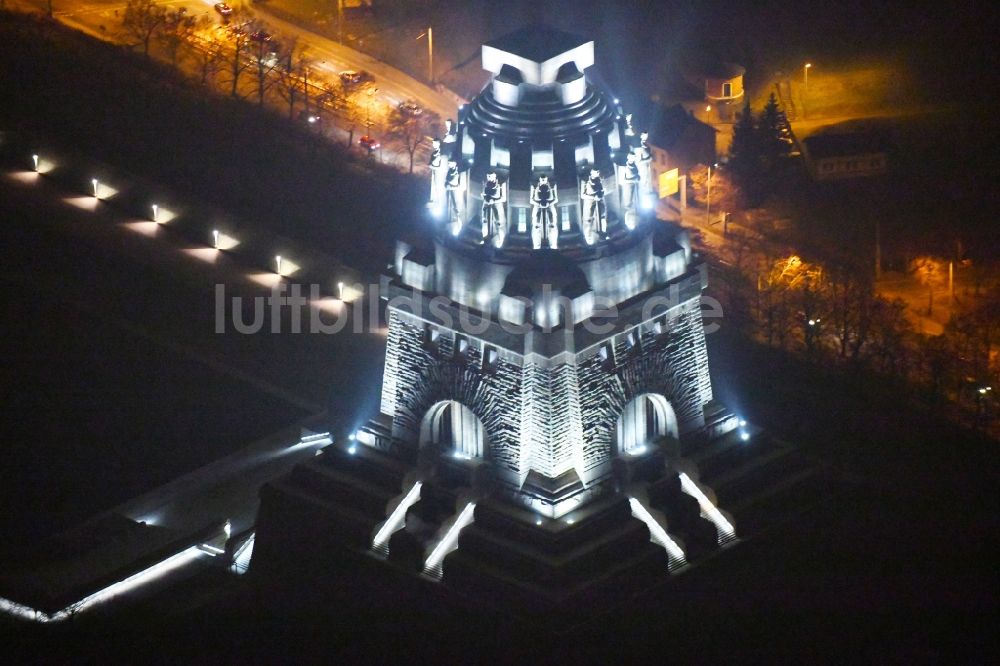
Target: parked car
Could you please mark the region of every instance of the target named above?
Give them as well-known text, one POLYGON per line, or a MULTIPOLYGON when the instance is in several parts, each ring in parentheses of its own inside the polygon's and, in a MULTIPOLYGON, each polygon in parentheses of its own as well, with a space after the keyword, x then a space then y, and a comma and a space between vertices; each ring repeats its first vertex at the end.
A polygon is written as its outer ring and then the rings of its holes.
POLYGON ((259 42, 269 42, 273 39, 271 34, 261 30, 251 33, 250 38, 251 40, 259 42))
POLYGON ((359 138, 359 145, 367 150, 369 154, 377 150, 380 146, 380 142, 372 136, 364 135, 359 138))
POLYGON ((374 81, 374 77, 366 71, 344 70, 339 75, 342 82, 347 85, 359 85, 365 83, 369 83, 374 81))
POLYGON ((424 110, 413 100, 409 99, 398 104, 399 111, 405 115, 412 117, 420 116, 424 110))
POLYGON ((228 4, 219 2, 221 3, 215 3, 214 8, 217 13, 224 19, 226 19, 232 14, 233 10, 228 4))

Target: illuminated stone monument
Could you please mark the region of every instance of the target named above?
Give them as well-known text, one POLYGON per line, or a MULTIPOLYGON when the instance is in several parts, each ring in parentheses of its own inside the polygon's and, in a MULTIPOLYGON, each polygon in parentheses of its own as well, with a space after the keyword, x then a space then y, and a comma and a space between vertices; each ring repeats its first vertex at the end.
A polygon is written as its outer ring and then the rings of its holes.
POLYGON ((345 503, 352 509, 321 511, 337 539, 456 587, 538 595, 554 603, 590 581, 642 571, 666 575, 687 563, 690 554, 733 540, 735 528, 686 466, 685 455, 716 438, 737 436, 740 420, 713 401, 701 308, 707 275, 682 230, 655 218, 643 142, 615 100, 586 79, 585 71, 594 64, 594 42, 561 32, 531 27, 483 45, 482 62, 493 77, 481 94, 461 109, 447 156, 435 142, 427 219, 411 240, 398 244, 384 298, 387 302, 388 339, 379 414, 356 432, 263 493, 261 540, 303 502, 314 516, 323 502, 345 503))

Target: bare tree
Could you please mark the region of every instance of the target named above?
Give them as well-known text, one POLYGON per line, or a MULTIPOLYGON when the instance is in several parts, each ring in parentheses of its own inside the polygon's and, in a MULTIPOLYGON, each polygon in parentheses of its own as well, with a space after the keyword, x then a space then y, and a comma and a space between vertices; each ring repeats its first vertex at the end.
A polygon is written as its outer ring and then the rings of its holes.
POLYGON ((944 262, 935 258, 928 256, 920 256, 910 262, 910 269, 921 284, 925 285, 928 289, 928 300, 927 317, 933 316, 934 289, 944 281, 944 262))
POLYGON ((825 308, 831 319, 831 331, 837 343, 837 355, 843 359, 858 360, 864 347, 868 344, 871 337, 876 295, 871 275, 854 260, 843 258, 830 261, 829 268, 824 274, 826 283, 825 298, 825 308))
POLYGON ((154 0, 128 0, 125 9, 122 20, 122 28, 126 38, 134 39, 143 46, 143 53, 148 57, 150 44, 153 37, 164 25, 167 19, 167 11, 165 7, 157 4, 154 0))
POLYGON ((357 104, 357 100, 350 98, 343 99, 343 107, 341 116, 346 123, 348 132, 347 143, 349 149, 353 144, 355 133, 359 128, 365 128, 365 111, 363 107, 357 104))
POLYGON ((192 45, 199 30, 206 28, 211 22, 207 16, 203 15, 197 17, 188 15, 185 11, 179 10, 168 10, 162 29, 158 33, 158 40, 172 64, 177 65, 182 49, 192 45))
POLYGON ((202 87, 214 80, 226 61, 224 50, 224 44, 212 34, 208 39, 194 39, 191 53, 202 87))
POLYGON ((912 332, 912 326, 906 315, 907 306, 904 301, 897 299, 890 301, 877 296, 872 303, 870 331, 870 342, 866 356, 873 367, 878 371, 891 375, 906 378, 906 360, 908 353, 908 342, 912 332))
POLYGON ((347 147, 352 148, 355 132, 360 126, 368 130, 370 115, 369 101, 366 87, 340 81, 342 107, 341 116, 347 124, 348 132, 347 147))
POLYGON ((283 45, 264 31, 260 29, 250 34, 250 46, 248 50, 258 106, 263 106, 267 93, 278 81, 280 74, 280 65, 287 59, 283 45))
POLYGON ((251 19, 234 24, 229 29, 231 51, 227 52, 227 71, 229 75, 230 93, 234 97, 239 96, 239 85, 241 76, 252 64, 251 53, 254 43, 250 36, 257 30, 257 22, 251 19))
POLYGON ((283 51, 283 61, 277 71, 278 77, 276 89, 283 100, 288 103, 288 112, 289 118, 293 118, 296 104, 300 99, 304 101, 305 108, 308 112, 309 100, 309 69, 312 61, 308 56, 304 47, 298 45, 295 39, 287 43, 283 51))
POLYGON ((406 151, 409 158, 409 173, 413 172, 415 154, 421 143, 425 142, 440 122, 439 118, 434 114, 422 112, 418 109, 409 109, 397 107, 391 110, 388 116, 387 127, 388 136, 392 138, 396 144, 406 151))

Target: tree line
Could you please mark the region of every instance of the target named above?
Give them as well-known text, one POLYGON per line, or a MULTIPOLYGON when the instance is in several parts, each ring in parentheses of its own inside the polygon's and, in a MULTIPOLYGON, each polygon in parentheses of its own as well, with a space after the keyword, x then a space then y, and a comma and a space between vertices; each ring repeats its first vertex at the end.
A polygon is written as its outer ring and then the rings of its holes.
POLYGON ((956 306, 941 335, 928 335, 915 329, 904 301, 878 295, 867 258, 844 256, 810 262, 795 254, 778 252, 773 245, 757 237, 734 230, 720 257, 718 290, 726 307, 727 322, 740 332, 767 345, 801 355, 817 364, 838 366, 890 381, 902 390, 933 405, 950 407, 965 424, 991 432, 999 425, 997 393, 1000 370, 1000 284, 987 285, 978 296, 956 306))
POLYGON ((294 120, 296 112, 319 130, 323 130, 322 110, 336 116, 347 131, 347 146, 352 146, 357 135, 378 129, 409 157, 409 171, 413 171, 417 149, 437 130, 438 118, 426 112, 416 114, 394 107, 385 112, 373 99, 371 86, 342 80, 331 86, 317 72, 318 64, 295 38, 280 35, 251 12, 240 8, 234 10, 226 25, 220 26, 209 15, 190 16, 184 8, 171 8, 151 0, 127 0, 121 19, 120 36, 125 42, 149 57, 155 52, 172 65, 196 79, 200 85, 237 97, 246 98, 260 106, 272 103, 294 120))

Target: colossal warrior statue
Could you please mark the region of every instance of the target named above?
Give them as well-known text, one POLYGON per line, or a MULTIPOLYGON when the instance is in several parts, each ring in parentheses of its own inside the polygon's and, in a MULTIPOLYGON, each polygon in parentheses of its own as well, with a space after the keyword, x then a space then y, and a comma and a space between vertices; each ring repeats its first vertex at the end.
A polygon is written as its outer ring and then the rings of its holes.
POLYGON ((445 181, 448 170, 448 165, 442 152, 441 147, 441 141, 437 139, 432 139, 432 149, 428 164, 431 176, 431 182, 429 202, 428 206, 435 209, 439 209, 445 204, 445 181))
POLYGON ((447 172, 445 178, 445 184, 447 208, 448 215, 455 231, 460 230, 462 222, 462 199, 461 195, 462 185, 462 175, 455 160, 449 160, 447 167, 447 172))
POLYGON ((598 235, 602 238, 607 238, 607 210, 605 202, 605 191, 599 169, 591 169, 589 178, 584 179, 581 185, 581 197, 583 201, 583 210, 584 232, 585 239, 588 244, 593 244, 598 235))
POLYGON ((502 247, 506 234, 506 217, 503 210, 503 205, 506 201, 506 189, 504 184, 499 181, 496 172, 492 171, 487 174, 484 184, 482 195, 483 204, 482 209, 482 226, 483 242, 492 239, 496 247, 502 247))
POLYGON ((531 192, 532 214, 532 241, 534 249, 541 249, 543 238, 553 250, 558 248, 558 225, 555 213, 555 207, 558 203, 558 198, 556 186, 550 183, 547 175, 543 174, 539 176, 537 185, 533 187, 531 192))
POLYGON ((445 119, 444 124, 445 132, 442 140, 444 144, 448 144, 444 148, 450 153, 451 145, 449 144, 454 144, 457 138, 457 132, 453 119, 445 119))
MULTIPOLYGON (((639 168, 634 153, 629 153, 623 168, 622 185, 622 205, 625 210, 634 212, 638 209, 641 177, 639 168)), ((626 225, 629 219, 626 215, 626 225)))
POLYGON ((639 145, 635 148, 635 152, 639 166, 642 196, 649 196, 654 190, 652 180, 652 154, 648 139, 649 135, 647 131, 642 131, 640 135, 640 140, 639 145))

